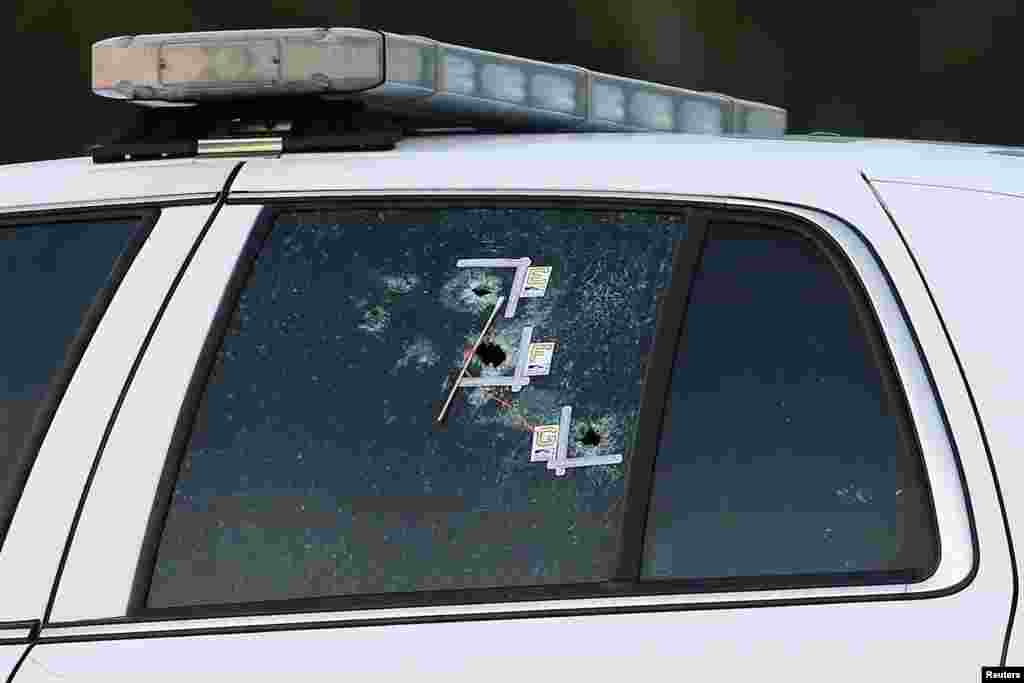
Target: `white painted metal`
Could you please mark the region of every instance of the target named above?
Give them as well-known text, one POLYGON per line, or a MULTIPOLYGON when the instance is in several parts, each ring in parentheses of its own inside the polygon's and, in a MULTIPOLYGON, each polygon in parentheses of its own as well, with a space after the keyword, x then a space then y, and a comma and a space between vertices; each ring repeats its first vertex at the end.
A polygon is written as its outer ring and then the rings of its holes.
POLYGON ((6 679, 12 672, 23 652, 28 646, 24 644, 16 645, 0 645, 0 675, 6 679))
MULTIPOLYGON (((990 153, 1000 148, 872 141, 837 143, 735 138, 679 134, 576 134, 550 135, 442 136, 404 139, 393 152, 289 155, 273 160, 248 161, 231 189, 238 196, 286 196, 316 192, 347 195, 360 192, 458 190, 538 191, 576 193, 590 191, 705 194, 794 203, 833 212, 850 203, 850 177, 866 172, 871 178, 918 179, 925 176, 934 184, 1024 194, 1024 158, 990 153)), ((857 224, 855 217, 842 215, 857 224)))
MULTIPOLYGON (((477 605, 449 605, 433 607, 397 608, 292 614, 262 615, 164 620, 155 619, 118 623, 102 623, 83 625, 56 625, 45 628, 45 638, 64 638, 105 637, 156 632, 174 634, 203 629, 230 628, 305 627, 324 627, 333 622, 356 623, 369 626, 398 619, 450 617, 463 617, 467 620, 501 614, 514 618, 559 609, 620 609, 625 612, 651 607, 677 608, 684 609, 691 605, 712 605, 737 601, 738 595, 726 593, 711 593, 691 596, 643 596, 616 598, 593 598, 566 600, 531 601, 477 605)), ((794 598, 830 598, 904 594, 906 585, 877 586, 745 592, 740 597, 769 604, 794 598)))
POLYGON ((222 187, 237 161, 217 159, 187 159, 105 164, 95 164, 87 157, 20 164, 0 165, 0 213, 15 211, 37 211, 100 206, 115 204, 133 204, 179 200, 212 201, 222 187))
MULTIPOLYGON (((132 383, 114 429, 102 455, 58 591, 58 599, 51 619, 58 621, 81 618, 88 614, 110 616, 111 591, 120 599, 119 610, 123 613, 125 589, 130 586, 158 478, 187 384, 225 284, 259 208, 250 206, 225 206, 208 234, 169 306, 132 383), (116 530, 92 522, 112 513, 120 519, 116 530), (191 365, 166 364, 159 360, 180 355, 191 358, 191 365), (147 393, 155 389, 166 398, 155 403, 147 393)), ((190 245, 196 234, 190 225, 187 240, 190 245)), ((96 451, 89 451, 89 463, 96 451)))
MULTIPOLYGON (((587 680, 616 682, 647 673, 678 673, 680 679, 765 680, 822 680, 821 672, 828 671, 828 681, 896 680, 909 673, 920 672, 917 680, 952 681, 976 680, 980 662, 995 656, 978 651, 979 634, 959 630, 966 624, 941 617, 956 609, 943 601, 922 602, 895 602, 726 610, 403 625, 248 634, 120 640, 38 645, 31 654, 37 663, 69 680, 138 681, 220 681, 227 680, 332 682, 343 679, 457 681, 587 680), (946 637, 930 640, 939 630, 926 622, 937 618, 946 637)), ((41 676, 18 679, 32 682, 51 680, 41 676)), ((966 626, 980 625, 977 617, 966 626)))
MULTIPOLYGON (((965 370, 985 426, 1014 538, 1020 579, 1024 577, 1020 563, 1024 549, 1024 461, 1021 456, 1024 439, 1024 325, 1021 300, 1024 283, 1021 266, 1024 243, 1021 215, 1024 211, 1024 198, 896 183, 876 182, 875 186, 907 238, 936 297, 965 370)), ((1024 665, 1024 641, 1018 613, 1009 660, 1010 665, 1024 665)), ((1005 610, 996 616, 1005 619, 1005 610)))
MULTIPOLYGON (((541 681, 580 680, 617 683, 651 676, 673 680, 773 681, 896 681, 908 672, 921 671, 916 680, 961 682, 978 680, 980 668, 974 648, 945 650, 957 635, 974 639, 954 622, 940 620, 949 636, 936 643, 927 640, 937 629, 920 628, 919 622, 938 613, 913 601, 736 610, 720 610, 407 625, 251 634, 38 645, 30 656, 68 681, 150 682, 239 680, 267 682, 285 680, 331 683, 341 680, 403 681, 541 681)), ((49 680, 41 676, 22 679, 30 683, 49 680)))
POLYGON ((145 336, 172 281, 212 208, 208 205, 166 208, 148 240, 142 247, 121 284, 87 348, 59 406, 35 462, 0 554, 0 618, 7 620, 41 619, 52 586, 63 548, 91 466, 120 391, 145 336))
POLYGON ((890 143, 885 154, 876 159, 869 159, 864 164, 865 173, 871 180, 930 185, 1024 196, 1024 152, 1019 148, 1009 156, 1005 150, 991 150, 921 144, 890 143))

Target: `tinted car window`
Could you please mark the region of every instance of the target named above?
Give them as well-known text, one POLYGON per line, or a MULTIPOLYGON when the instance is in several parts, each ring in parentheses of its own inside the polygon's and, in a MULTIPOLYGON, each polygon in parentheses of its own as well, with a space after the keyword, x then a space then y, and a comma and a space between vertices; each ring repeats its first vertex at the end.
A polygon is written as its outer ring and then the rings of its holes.
POLYGON ((871 317, 853 305, 850 290, 825 254, 809 240, 794 233, 756 227, 712 226, 696 276, 671 379, 670 399, 659 446, 645 550, 645 578, 703 579, 800 575, 841 575, 880 572, 925 573, 937 559, 937 544, 919 452, 900 420, 906 415, 905 401, 883 380, 887 357, 872 341, 871 317))
POLYGON ((50 223, 0 226, 0 317, 4 322, 4 333, 0 338, 0 535, 6 530, 14 500, 20 491, 31 456, 28 441, 40 408, 55 389, 52 382, 65 366, 69 347, 78 334, 86 314, 110 281, 115 262, 139 228, 139 220, 84 220, 50 223))
POLYGON ((171 498, 147 602, 149 608, 340 595, 594 582, 610 578, 616 558, 625 474, 638 414, 645 363, 655 329, 656 293, 668 288, 674 244, 687 234, 680 216, 640 211, 451 208, 428 209, 288 211, 277 216, 240 296, 204 391, 171 498), (513 377, 524 351, 523 330, 529 325, 534 343, 554 344, 549 370, 516 393, 508 387, 459 388, 442 425, 436 417, 467 357, 470 377, 513 377), (571 407, 567 457, 624 455, 624 462, 567 469, 562 476, 531 457, 535 428, 559 424, 564 407, 571 407), (470 352, 501 297, 517 291, 515 267, 458 266, 460 259, 523 259, 549 270, 532 273, 532 295, 520 298, 512 318, 503 304, 476 355, 470 352))

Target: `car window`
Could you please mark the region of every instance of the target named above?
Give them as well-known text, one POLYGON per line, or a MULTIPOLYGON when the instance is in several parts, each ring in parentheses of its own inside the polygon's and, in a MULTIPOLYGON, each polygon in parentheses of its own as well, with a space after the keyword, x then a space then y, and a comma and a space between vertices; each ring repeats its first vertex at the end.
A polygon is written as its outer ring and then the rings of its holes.
POLYGON ((857 307, 842 277, 821 249, 798 233, 754 226, 712 224, 691 291, 691 297, 671 377, 670 397, 658 448, 642 575, 650 579, 712 579, 807 575, 832 576, 892 573, 904 579, 921 578, 938 562, 936 533, 919 450, 904 423, 906 411, 904 398, 886 382, 887 358, 874 341, 868 314, 857 307))
POLYGON ((91 333, 115 283, 120 255, 128 258, 129 245, 140 232, 140 219, 67 220, 58 222, 29 222, 0 225, 0 317, 4 322, 4 333, 0 338, 0 514, 0 541, 7 529, 15 503, 34 457, 32 440, 40 428, 45 429, 43 408, 49 404, 50 417, 77 360, 73 342, 91 333))
POLYGON ((614 574, 629 453, 635 434, 645 368, 655 330, 657 294, 668 289, 674 246, 688 235, 682 215, 644 210, 518 208, 295 209, 278 212, 240 293, 197 407, 184 410, 182 420, 194 420, 177 470, 145 606, 152 608, 385 593, 586 583, 606 580, 614 574), (438 421, 463 366, 468 380, 498 385, 460 387, 438 421), (548 469, 562 458, 592 458, 588 466, 548 469), (510 383, 528 378, 517 392, 510 383))

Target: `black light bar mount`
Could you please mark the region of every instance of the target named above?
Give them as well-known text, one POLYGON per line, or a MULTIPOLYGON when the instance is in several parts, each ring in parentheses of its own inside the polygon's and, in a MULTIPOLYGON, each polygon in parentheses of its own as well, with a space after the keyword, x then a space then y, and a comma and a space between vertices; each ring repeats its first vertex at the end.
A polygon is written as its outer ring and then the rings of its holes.
POLYGON ((328 101, 316 97, 266 98, 242 101, 206 102, 189 107, 158 107, 138 106, 132 125, 89 148, 94 162, 101 163, 203 156, 203 150, 216 148, 214 142, 230 149, 232 140, 245 141, 250 147, 286 153, 391 150, 403 136, 403 129, 388 115, 368 112, 362 102, 344 100, 328 101), (264 138, 267 144, 259 145, 264 138))

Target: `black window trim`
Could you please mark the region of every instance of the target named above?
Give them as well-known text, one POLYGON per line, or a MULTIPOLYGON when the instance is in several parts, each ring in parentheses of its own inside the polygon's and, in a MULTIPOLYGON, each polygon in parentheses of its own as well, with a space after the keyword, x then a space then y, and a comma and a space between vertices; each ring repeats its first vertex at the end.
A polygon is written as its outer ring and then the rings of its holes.
POLYGON ((28 644, 38 637, 40 626, 39 620, 20 620, 0 623, 0 645, 9 645, 28 644), (24 631, 25 635, 12 635, 10 634, 24 631))
POLYGON ((707 239, 709 215, 704 211, 692 210, 687 220, 688 240, 676 244, 671 278, 668 292, 658 296, 657 323, 651 357, 643 383, 636 442, 626 479, 626 487, 618 564, 613 580, 628 586, 638 581, 642 571, 643 554, 658 444, 667 406, 674 360, 677 353, 683 350, 683 331, 693 285, 707 239))
MULTIPOLYGON (((485 196, 452 194, 427 198, 407 195, 362 197, 299 197, 267 201, 229 202, 263 206, 222 296, 193 373, 175 425, 137 563, 126 617, 63 623, 59 625, 147 622, 195 618, 257 616, 432 606, 616 597, 629 597, 830 587, 835 588, 915 583, 927 580, 937 569, 942 556, 935 509, 920 442, 903 387, 896 374, 894 357, 865 287, 842 248, 827 232, 807 219, 778 209, 696 201, 669 201, 658 199, 608 198, 514 195, 485 196), (909 442, 924 473, 924 485, 937 548, 935 565, 919 572, 883 572, 743 577, 711 580, 647 579, 640 581, 624 579, 622 569, 638 563, 637 551, 623 548, 617 574, 606 582, 529 587, 470 589, 302 598, 179 607, 150 608, 145 605, 171 496, 215 357, 256 258, 278 214, 287 211, 441 208, 529 208, 592 209, 687 214, 688 237, 674 256, 674 269, 682 262, 692 265, 685 285, 691 283, 700 259, 692 245, 688 257, 686 243, 705 238, 706 225, 746 223, 793 232, 807 237, 825 255, 843 282, 863 326, 866 321, 874 359, 890 397, 897 398, 900 435, 909 442)), ((751 605, 844 602, 932 597, 958 592, 975 578, 978 564, 976 528, 967 499, 975 561, 967 578, 956 586, 929 592, 804 598, 747 602, 751 605)), ((854 232, 869 248, 904 316, 937 401, 935 382, 897 291, 877 254, 859 231, 837 218, 854 232)), ((708 602, 670 605, 632 606, 617 611, 710 608, 708 602)), ((659 348, 656 344, 648 367, 671 365, 675 348, 659 348)), ((947 435, 957 460, 965 498, 968 494, 948 420, 940 404, 947 435)), ((657 434, 638 432, 638 443, 657 444, 657 434)), ((626 507, 635 525, 640 514, 627 501, 626 507)), ((643 487, 631 476, 627 484, 630 491, 643 487)), ((653 466, 653 456, 635 458, 653 466)), ((679 330, 686 312, 677 310, 679 330)), ((674 280, 670 286, 677 292, 680 283, 674 280)), ((743 599, 724 603, 736 607, 743 599)), ((641 394, 647 399, 647 379, 641 394)), ((478 617, 460 614, 460 620, 478 617)))
POLYGON ((60 211, 27 211, 0 214, 0 227, 35 226, 72 222, 130 220, 135 220, 134 233, 114 262, 110 274, 104 284, 96 293, 75 335, 67 348, 59 370, 52 376, 44 401, 38 406, 30 429, 17 456, 20 460, 14 465, 12 478, 6 482, 4 491, 0 492, 0 548, 1 552, 23 492, 43 442, 65 393, 84 354, 121 283, 142 247, 148 239, 161 214, 161 206, 146 205, 75 209, 60 211))

